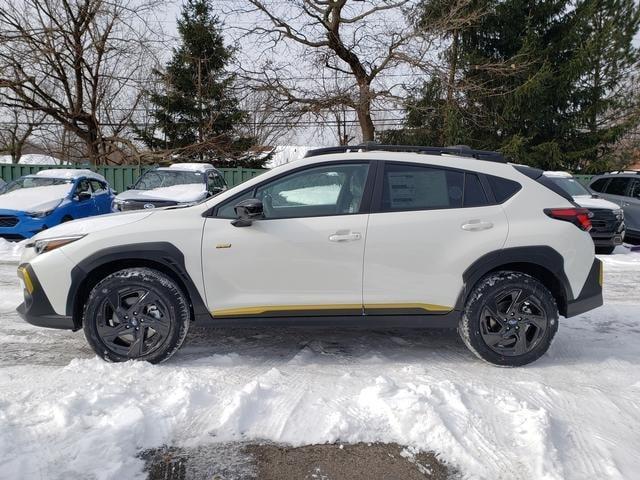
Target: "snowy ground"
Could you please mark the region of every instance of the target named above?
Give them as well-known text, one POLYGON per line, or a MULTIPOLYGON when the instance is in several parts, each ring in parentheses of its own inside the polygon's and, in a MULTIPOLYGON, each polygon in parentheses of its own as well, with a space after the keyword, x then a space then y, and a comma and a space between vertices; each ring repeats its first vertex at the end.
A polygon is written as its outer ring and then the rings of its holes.
POLYGON ((467 478, 492 479, 633 479, 640 470, 640 255, 619 248, 616 255, 605 257, 605 307, 562 323, 549 353, 530 367, 503 370, 484 364, 471 355, 455 335, 438 333, 271 330, 219 331, 197 332, 189 337, 185 346, 170 362, 157 366, 142 363, 108 364, 94 358, 81 333, 39 329, 23 323, 14 312, 21 296, 15 274, 18 252, 0 240, 0 479, 107 479, 144 478, 138 452, 165 444, 188 447, 219 442, 263 439, 297 445, 328 442, 393 442, 438 453, 440 459, 457 468, 467 478))

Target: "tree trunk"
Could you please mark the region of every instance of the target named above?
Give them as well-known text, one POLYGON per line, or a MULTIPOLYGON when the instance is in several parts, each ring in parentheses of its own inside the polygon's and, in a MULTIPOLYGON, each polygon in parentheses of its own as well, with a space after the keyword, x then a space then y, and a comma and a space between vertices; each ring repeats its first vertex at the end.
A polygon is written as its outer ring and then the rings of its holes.
POLYGON ((371 104, 370 85, 366 82, 361 82, 359 90, 359 102, 357 106, 356 111, 361 129, 363 142, 374 141, 375 137, 375 129, 371 114, 371 104))

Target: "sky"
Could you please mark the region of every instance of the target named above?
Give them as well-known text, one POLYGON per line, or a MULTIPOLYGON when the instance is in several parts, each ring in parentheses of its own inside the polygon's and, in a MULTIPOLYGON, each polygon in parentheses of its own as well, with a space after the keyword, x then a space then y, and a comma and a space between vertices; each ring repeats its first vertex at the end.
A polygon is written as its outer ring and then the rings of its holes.
MULTIPOLYGON (((252 22, 246 15, 240 16, 228 13, 230 6, 239 4, 243 0, 219 0, 213 3, 221 6, 220 17, 227 27, 231 27, 227 35, 227 43, 239 46, 242 53, 242 62, 249 64, 255 60, 251 57, 258 51, 253 43, 245 38, 232 38, 240 35, 236 27, 249 26, 252 22)), ((334 132, 335 128, 323 128, 304 126, 291 131, 279 140, 279 144, 296 145, 325 146, 337 144, 337 138, 334 132)), ((183 0, 176 0, 159 15, 159 20, 167 34, 177 39, 176 18, 179 16, 183 0)), ((385 125, 391 128, 398 122, 401 115, 400 108, 385 112, 377 111, 374 115, 374 121, 378 120, 380 127, 385 125)), ((352 123, 350 134, 358 135, 359 130, 354 114, 350 119, 352 123)), ((634 43, 640 47, 640 32, 636 37, 634 43)), ((170 49, 166 49, 168 55, 170 55, 170 49)), ((399 74, 406 76, 406 72, 399 74)), ((389 106, 393 109, 397 106, 389 106)))

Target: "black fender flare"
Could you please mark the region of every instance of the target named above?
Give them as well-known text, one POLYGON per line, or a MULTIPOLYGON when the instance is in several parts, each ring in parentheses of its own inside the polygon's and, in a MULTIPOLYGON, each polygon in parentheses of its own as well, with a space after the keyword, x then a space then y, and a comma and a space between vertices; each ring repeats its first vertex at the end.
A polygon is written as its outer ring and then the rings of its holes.
POLYGON ((188 296, 195 319, 202 318, 212 318, 201 295, 187 271, 183 254, 176 246, 169 242, 149 242, 110 247, 95 252, 78 263, 71 271, 71 285, 68 293, 66 305, 66 314, 73 317, 76 328, 80 328, 82 311, 78 309, 83 306, 78 304, 80 299, 87 293, 86 288, 91 282, 86 282, 97 272, 102 272, 103 276, 129 266, 140 266, 159 267, 177 280, 188 296))
POLYGON ((535 246, 513 247, 490 252, 482 256, 463 272, 463 287, 456 302, 455 310, 463 310, 468 296, 479 280, 491 271, 498 270, 502 267, 513 268, 520 266, 526 273, 535 271, 543 273, 546 278, 541 279, 555 296, 561 314, 566 316, 567 303, 574 299, 571 287, 564 269, 564 260, 561 254, 549 246, 535 246), (552 285, 547 284, 551 281, 552 285))

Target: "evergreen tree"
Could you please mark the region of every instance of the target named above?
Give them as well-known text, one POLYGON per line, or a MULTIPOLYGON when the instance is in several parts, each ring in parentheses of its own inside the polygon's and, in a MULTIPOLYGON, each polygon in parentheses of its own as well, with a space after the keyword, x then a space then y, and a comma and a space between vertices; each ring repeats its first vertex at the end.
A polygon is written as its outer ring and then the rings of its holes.
MULTIPOLYGON (((638 124, 637 95, 631 94, 633 72, 637 69, 640 55, 632 41, 640 26, 640 7, 631 0, 583 0, 576 2, 568 0, 491 0, 475 26, 461 30, 456 60, 464 86, 482 86, 461 92, 463 99, 455 103, 458 114, 455 142, 481 148, 500 150, 515 160, 544 168, 594 171, 607 168, 613 146, 625 133, 638 124), (513 64, 512 75, 484 65, 513 64)), ((443 109, 452 103, 442 103, 443 93, 425 87, 423 95, 407 105, 407 130, 391 132, 393 137, 411 141, 418 133, 425 139, 425 128, 445 129, 442 120, 449 116, 443 109), (416 107, 430 115, 415 115, 416 107)))
POLYGON ((150 100, 155 108, 152 116, 155 121, 151 128, 139 133, 144 142, 152 149, 176 149, 179 153, 177 158, 187 161, 196 159, 222 164, 214 160, 236 156, 251 146, 251 138, 237 138, 236 128, 246 117, 245 112, 241 111, 233 91, 234 76, 225 70, 235 51, 224 44, 220 20, 213 14, 212 0, 187 0, 182 9, 181 15, 177 22, 181 45, 174 49, 172 57, 163 72, 156 72, 160 84, 164 87, 162 92, 150 93, 150 100))

